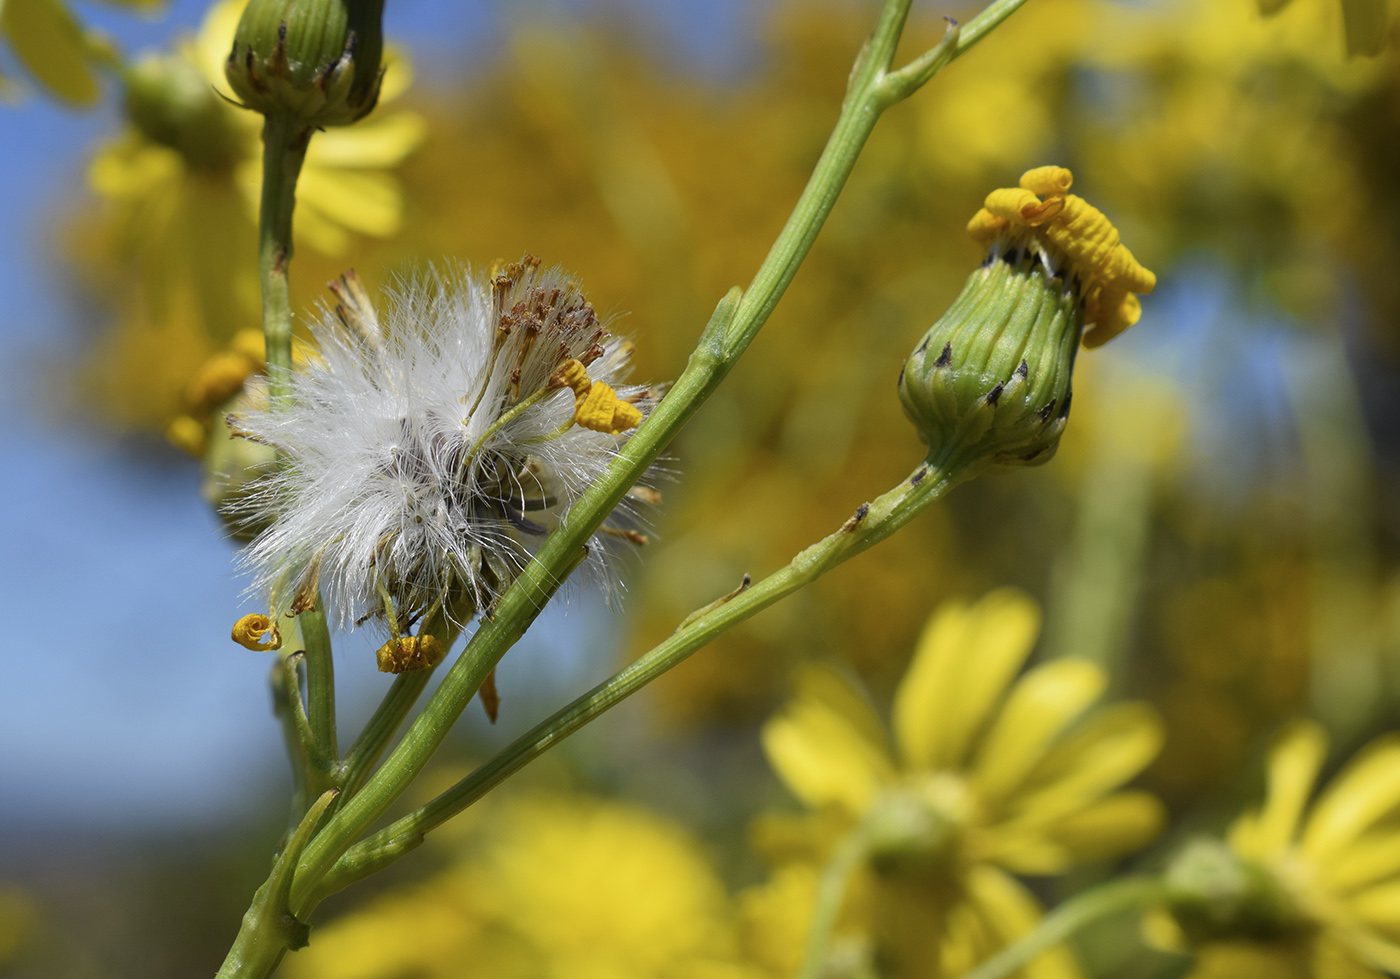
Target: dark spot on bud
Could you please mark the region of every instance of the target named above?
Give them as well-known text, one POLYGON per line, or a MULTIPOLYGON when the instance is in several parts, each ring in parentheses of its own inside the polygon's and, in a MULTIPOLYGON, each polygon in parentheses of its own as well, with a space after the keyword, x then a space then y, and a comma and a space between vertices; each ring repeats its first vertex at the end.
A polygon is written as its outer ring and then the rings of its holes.
POLYGON ((1043 265, 1040 253, 1036 252, 1033 256, 1029 268, 1033 270, 1043 265))
POLYGON ((919 469, 910 479, 911 486, 918 486, 928 474, 928 467, 924 466, 919 469))
POLYGON ((1072 391, 1071 393, 1067 393, 1062 403, 1058 417, 1061 418, 1067 418, 1070 410, 1072 397, 1072 391))
POLYGON ((1004 383, 999 383, 986 395, 986 403, 995 407, 1004 389, 1004 383))
POLYGON ((1015 372, 1023 380, 1028 377, 1028 363, 1024 358, 1015 372))
POLYGON ((1020 256, 1020 252, 1018 248, 1012 248, 1002 255, 1002 259, 1008 264, 1015 265, 1019 260, 1020 256))
POLYGON ((904 382, 905 374, 905 367, 902 365, 897 384, 901 386, 904 382))
POLYGON ((950 340, 945 345, 940 355, 935 362, 934 367, 939 368, 945 367, 950 364, 952 355, 952 346, 950 340))
POLYGON ((917 354, 923 354, 926 350, 929 344, 930 338, 926 335, 915 352, 917 354))
POLYGON ((1057 403, 1057 399, 1052 398, 1050 402, 1045 405, 1039 412, 1039 416, 1042 421, 1048 421, 1048 420, 1053 412, 1057 403))

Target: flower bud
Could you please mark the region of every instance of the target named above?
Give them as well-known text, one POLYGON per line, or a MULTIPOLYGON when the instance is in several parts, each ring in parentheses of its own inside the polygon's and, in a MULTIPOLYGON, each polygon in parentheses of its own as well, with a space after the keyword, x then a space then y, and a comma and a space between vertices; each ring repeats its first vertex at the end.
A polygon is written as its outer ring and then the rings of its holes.
POLYGON ((268 116, 290 117, 310 127, 351 124, 372 110, 378 98, 381 75, 383 0, 251 0, 241 17, 224 71, 230 85, 245 105, 268 116))
POLYGON ((1190 843, 1174 858, 1165 875, 1167 908, 1189 944, 1194 945, 1209 941, 1240 940, 1264 941, 1282 938, 1298 932, 1307 923, 1304 915, 1278 879, 1265 867, 1242 859, 1222 841, 1201 838, 1190 843))
POLYGON ((988 247, 987 255, 947 312, 929 329, 904 365, 898 388, 905 411, 930 447, 930 458, 954 450, 966 458, 985 458, 1002 465, 1039 464, 1053 456, 1070 410, 1072 373, 1079 342, 1095 346, 1135 322, 1141 310, 1134 293, 1150 292, 1156 277, 1136 262, 1106 218, 1077 196, 1066 194, 1073 177, 1064 167, 1041 167, 1023 174, 1020 187, 993 191, 968 227, 974 238, 988 247))
POLYGON ((230 110, 220 100, 196 65, 180 55, 151 55, 143 58, 124 73, 124 108, 131 123, 150 141, 175 149, 193 170, 211 170, 231 167, 244 156, 244 136, 233 123, 230 110))

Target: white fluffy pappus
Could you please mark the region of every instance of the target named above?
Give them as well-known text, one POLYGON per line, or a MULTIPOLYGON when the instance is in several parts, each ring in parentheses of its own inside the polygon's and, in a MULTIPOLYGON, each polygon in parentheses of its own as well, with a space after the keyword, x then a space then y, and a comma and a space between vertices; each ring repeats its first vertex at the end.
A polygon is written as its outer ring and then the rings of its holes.
MULTIPOLYGON (((397 283, 380 317, 351 272, 333 289, 343 302, 311 326, 317 349, 291 372, 291 394, 231 419, 237 433, 275 447, 284 463, 239 506, 238 519, 263 529, 245 550, 242 561, 254 574, 253 589, 267 594, 273 613, 301 610, 321 596, 329 622, 344 629, 389 612, 402 632, 439 607, 459 625, 501 593, 582 493, 597 480, 630 434, 589 430, 574 423, 575 393, 555 375, 571 359, 583 363, 592 382, 603 382, 644 415, 656 401, 653 389, 624 385, 631 345, 609 334, 576 282, 529 256, 488 278, 464 269, 429 272, 397 283)), ((607 567, 611 541, 645 539, 628 525, 636 519, 631 503, 624 502, 590 542, 588 564, 608 589, 616 580, 607 567)))

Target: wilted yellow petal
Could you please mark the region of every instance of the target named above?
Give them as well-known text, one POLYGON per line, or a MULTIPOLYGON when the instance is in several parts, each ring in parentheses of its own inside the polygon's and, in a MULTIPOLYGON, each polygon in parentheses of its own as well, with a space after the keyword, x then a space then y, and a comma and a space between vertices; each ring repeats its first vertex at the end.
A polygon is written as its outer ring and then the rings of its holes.
POLYGON ((1073 183, 1073 175, 1067 168, 1050 165, 1032 169, 1025 172, 1019 180, 1020 187, 1042 197, 1062 196, 1068 192, 1073 183))
POLYGON ((1376 821, 1400 808, 1400 735, 1390 735, 1375 740, 1358 754, 1322 793, 1312 811, 1302 835, 1302 850, 1310 860, 1322 865, 1337 857, 1345 847, 1370 828, 1376 821))
POLYGON ((1112 705, 1098 710, 1055 746, 1028 779, 1026 789, 1010 801, 1017 823, 1049 823, 1084 808, 1091 802, 1136 776, 1160 751, 1164 737, 1161 721, 1155 710, 1147 704, 1130 702, 1112 705))
POLYGON ((984 207, 990 214, 1013 225, 1036 226, 1044 224, 1059 214, 1064 207, 1064 199, 1056 197, 1042 202, 1034 193, 1023 188, 1000 188, 989 193, 984 201, 984 207))
POLYGON ((1062 659, 1034 668, 1013 686, 1006 703, 981 744, 972 767, 972 782, 984 806, 993 812, 1004 799, 1016 790, 1030 771, 1044 756, 1054 738, 1100 696, 1105 684, 1104 671, 1086 660, 1062 659))
POLYGON ((1238 852, 1247 857, 1259 858, 1283 848, 1292 842, 1297 832, 1300 817, 1312 792, 1317 773, 1326 755, 1327 743, 1326 735, 1321 726, 1311 721, 1301 720, 1289 725, 1279 734, 1269 752, 1267 788, 1265 803, 1255 818, 1249 844, 1238 852))
POLYGON ((36 79, 55 94, 68 101, 83 104, 94 102, 100 93, 97 82, 87 62, 85 41, 82 28, 59 0, 8 0, 0 5, 0 31, 7 35, 14 52, 36 79))
POLYGON ((1005 688, 1030 653, 1040 626, 1040 613, 1034 602, 1016 589, 998 589, 971 606, 947 602, 934 613, 921 636, 913 660, 896 693, 893 720, 898 743, 911 769, 960 768, 974 737, 1005 688))
POLYGON ((855 816, 864 813, 877 793, 895 777, 894 767, 882 743, 869 737, 868 724, 862 715, 869 710, 851 712, 852 706, 861 700, 845 681, 829 670, 813 668, 804 672, 805 686, 762 730, 762 743, 770 764, 792 791, 811 808, 836 804, 855 816))
MULTIPOLYGON (((967 879, 968 899, 1003 945, 1008 944, 1030 931, 1040 919, 1042 910, 1033 895, 1007 874, 986 865, 979 865, 970 872, 967 879)), ((1082 973, 1072 953, 1064 944, 1048 949, 1023 968, 1020 974, 1027 979, 1079 979, 1082 973)))

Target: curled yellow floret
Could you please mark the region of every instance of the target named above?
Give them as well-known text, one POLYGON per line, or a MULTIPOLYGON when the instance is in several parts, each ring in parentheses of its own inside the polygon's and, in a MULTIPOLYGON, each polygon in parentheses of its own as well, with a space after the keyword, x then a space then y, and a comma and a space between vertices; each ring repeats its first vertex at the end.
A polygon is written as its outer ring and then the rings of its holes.
POLYGON ((1061 254, 1070 265, 1062 274, 1079 277, 1085 305, 1086 330, 1083 341, 1087 347, 1100 345, 1136 323, 1142 311, 1137 295, 1150 293, 1156 285, 1156 276, 1140 264, 1121 242, 1119 233, 1105 215, 1078 196, 1068 193, 1074 176, 1066 167, 1042 166, 1023 173, 1018 187, 993 190, 985 199, 984 206, 969 222, 968 231, 975 240, 985 245, 1019 229, 1032 229, 1042 245, 1061 254))
POLYGON ((577 397, 574 423, 583 428, 604 433, 617 434, 639 426, 643 419, 641 412, 633 405, 618 398, 615 390, 604 382, 594 381, 585 394, 577 397))
POLYGON ((258 651, 277 650, 282 644, 280 632, 274 620, 267 615, 254 613, 241 617, 233 627, 231 637, 235 642, 251 650, 258 651))
POLYGON ((378 671, 397 674, 434 668, 445 657, 446 649, 436 637, 428 634, 391 638, 376 652, 378 671))

